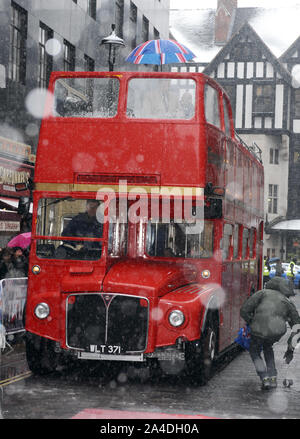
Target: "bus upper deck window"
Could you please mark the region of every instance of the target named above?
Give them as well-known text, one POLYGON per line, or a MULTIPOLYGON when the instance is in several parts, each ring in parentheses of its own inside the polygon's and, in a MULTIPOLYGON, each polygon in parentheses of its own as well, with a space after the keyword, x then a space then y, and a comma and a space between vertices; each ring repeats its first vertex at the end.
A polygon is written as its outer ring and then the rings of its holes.
POLYGON ((205 87, 205 114, 206 122, 215 126, 219 128, 221 127, 220 120, 219 99, 219 94, 217 90, 208 84, 206 84, 205 87))
POLYGON ((224 117, 225 131, 227 136, 230 137, 231 137, 231 126, 229 114, 228 107, 228 102, 227 102, 224 97, 223 103, 224 109, 224 117))
POLYGON ((101 78, 81 77, 79 78, 68 78, 58 79, 55 84, 54 95, 54 115, 57 117, 71 117, 94 118, 109 118, 113 117, 117 114, 117 110, 119 97, 119 80, 116 78, 101 78))
POLYGON ((194 80, 190 79, 148 78, 133 78, 129 83, 127 105, 127 117, 131 118, 154 119, 179 119, 188 120, 193 118, 195 114, 195 96, 196 84, 194 80))

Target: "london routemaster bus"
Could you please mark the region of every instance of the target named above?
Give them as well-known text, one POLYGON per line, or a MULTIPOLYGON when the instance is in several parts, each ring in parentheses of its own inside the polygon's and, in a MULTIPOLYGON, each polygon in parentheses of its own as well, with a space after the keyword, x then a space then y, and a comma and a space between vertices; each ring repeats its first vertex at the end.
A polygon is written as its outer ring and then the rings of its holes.
POLYGON ((203 383, 210 377, 214 360, 232 345, 242 323, 239 313, 243 301, 261 286, 263 215, 263 165, 254 147, 249 147, 236 138, 229 99, 223 89, 211 78, 199 73, 75 72, 53 72, 50 80, 49 94, 41 127, 36 163, 33 196, 33 223, 26 311, 26 350, 29 368, 36 374, 51 372, 64 359, 97 360, 106 365, 110 362, 152 366, 184 373, 203 383))

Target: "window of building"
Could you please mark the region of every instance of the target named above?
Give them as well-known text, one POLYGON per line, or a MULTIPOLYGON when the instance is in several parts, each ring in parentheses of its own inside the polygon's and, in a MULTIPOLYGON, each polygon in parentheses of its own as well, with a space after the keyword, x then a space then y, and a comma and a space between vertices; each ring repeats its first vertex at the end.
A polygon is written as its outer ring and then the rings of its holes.
POLYGON ((68 41, 64 40, 64 71, 74 71, 75 69, 75 47, 71 44, 68 41))
POLYGON ((279 150, 276 148, 270 148, 270 159, 269 163, 272 164, 279 164, 279 150))
POLYGON ((50 76, 53 66, 53 60, 52 56, 47 53, 46 48, 46 43, 49 39, 53 38, 53 31, 42 23, 40 23, 39 34, 39 54, 38 77, 38 83, 39 87, 43 88, 47 88, 50 76))
POLYGON ((137 17, 137 8, 135 4, 131 1, 130 4, 130 16, 129 14, 130 20, 130 30, 131 48, 133 49, 137 46, 136 41, 137 17))
POLYGON ((95 69, 95 63, 94 59, 88 56, 89 55, 84 55, 84 70, 87 71, 94 71, 95 69))
POLYGON ((296 163, 300 163, 300 140, 295 140, 294 143, 293 151, 294 153, 293 158, 293 162, 296 163))
POLYGON ((295 108, 294 106, 295 116, 296 118, 300 118, 300 89, 296 89, 295 91, 294 89, 295 103, 295 108))
POLYGON ((269 184, 268 204, 268 213, 275 214, 279 213, 278 212, 278 185, 273 184, 269 184))
POLYGON ((276 249, 274 248, 267 248, 267 257, 275 257, 276 255, 276 249))
POLYGON ((247 42, 241 42, 237 44, 232 48, 231 53, 231 59, 239 61, 252 61, 253 59, 257 59, 261 58, 261 53, 259 49, 256 44, 250 41, 245 41, 247 42))
POLYGON ((144 42, 149 40, 149 20, 144 16, 143 15, 142 28, 142 39, 144 42))
POLYGON ((94 19, 96 19, 97 1, 97 0, 88 0, 87 9, 87 13, 94 19))
POLYGON ((205 115, 207 123, 209 123, 216 126, 220 129, 220 122, 219 101, 219 95, 216 89, 207 84, 206 83, 205 90, 205 115))
POLYGON ((158 30, 155 28, 153 29, 154 39, 159 39, 160 38, 160 34, 158 30))
POLYGON ((12 1, 11 8, 10 38, 9 66, 8 67, 8 76, 11 80, 25 84, 26 72, 26 50, 27 28, 27 12, 19 6, 12 1))
POLYGON ((124 13, 124 0, 116 0, 115 17, 116 31, 116 35, 117 33, 118 37, 123 38, 123 33, 124 13))
MULTIPOLYGON (((94 79, 92 78, 88 78, 86 79, 85 92, 89 98, 91 102, 93 100, 94 86, 94 79)), ((87 55, 84 55, 84 70, 87 71, 94 71, 95 69, 95 63, 94 59, 93 59, 87 55)))
POLYGON ((253 109, 254 113, 273 113, 274 111, 274 91, 272 85, 266 85, 258 84, 254 86, 254 92, 253 109))

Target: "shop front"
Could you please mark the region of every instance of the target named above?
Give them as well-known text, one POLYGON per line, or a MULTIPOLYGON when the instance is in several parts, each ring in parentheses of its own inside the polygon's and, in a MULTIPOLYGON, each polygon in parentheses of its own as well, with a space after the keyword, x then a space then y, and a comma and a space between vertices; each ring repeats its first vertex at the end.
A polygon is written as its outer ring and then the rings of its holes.
POLYGON ((20 197, 29 197, 29 191, 25 190, 20 192, 16 191, 15 185, 18 183, 27 183, 29 179, 33 179, 35 156, 31 152, 31 147, 27 145, 0 136, 0 248, 4 248, 12 237, 27 230, 28 226, 28 219, 18 213, 18 206, 20 197))

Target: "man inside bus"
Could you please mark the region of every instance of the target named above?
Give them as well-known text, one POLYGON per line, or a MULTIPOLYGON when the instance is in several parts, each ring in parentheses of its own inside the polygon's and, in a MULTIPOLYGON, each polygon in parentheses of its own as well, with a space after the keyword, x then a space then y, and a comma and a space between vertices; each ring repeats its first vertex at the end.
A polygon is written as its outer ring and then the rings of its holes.
MULTIPOLYGON (((86 211, 77 215, 72 218, 62 232, 62 236, 67 237, 78 237, 101 238, 103 231, 103 224, 99 222, 96 215, 100 202, 94 199, 91 199, 86 201, 86 211)), ((101 248, 101 242, 85 241, 65 241, 64 246, 76 251, 81 250, 90 250, 88 249, 96 250, 101 248)))
POLYGON ((194 107, 192 94, 187 90, 186 90, 182 96, 179 103, 180 104, 179 109, 179 114, 180 118, 187 119, 191 119, 194 115, 195 111, 195 107, 194 107))

